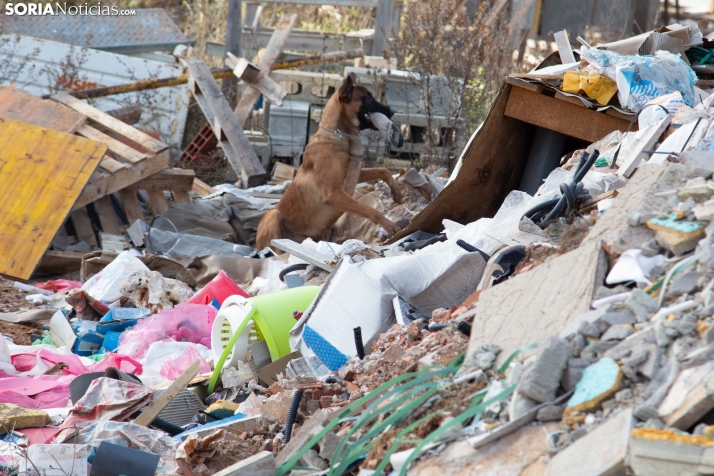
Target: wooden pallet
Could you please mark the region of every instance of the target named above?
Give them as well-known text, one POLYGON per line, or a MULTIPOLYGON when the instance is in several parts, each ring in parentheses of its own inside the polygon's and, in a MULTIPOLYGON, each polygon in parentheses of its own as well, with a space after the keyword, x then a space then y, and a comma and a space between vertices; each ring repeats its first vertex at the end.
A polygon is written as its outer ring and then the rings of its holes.
POLYGON ((97 109, 86 103, 66 94, 53 95, 50 99, 88 117, 86 122, 76 129, 76 134, 106 144, 109 151, 100 163, 100 170, 95 172, 74 206, 74 211, 134 184, 168 167, 169 155, 168 145, 104 112, 97 109))
POLYGON ((10 86, 0 88, 0 118, 11 119, 67 133, 74 134, 106 144, 108 152, 101 160, 99 169, 95 171, 73 208, 75 210, 138 182, 168 167, 169 155, 168 145, 135 128, 119 119, 69 95, 62 93, 52 96, 50 100, 43 100, 33 95, 10 86))
POLYGON ((69 217, 74 231, 72 235, 65 226, 55 239, 56 245, 66 245, 83 241, 93 247, 102 247, 102 237, 112 238, 106 235, 120 236, 137 220, 142 220, 148 223, 156 216, 165 213, 170 207, 164 192, 170 192, 175 203, 191 203, 189 194, 194 188, 195 171, 183 169, 166 169, 121 190, 116 194, 105 196, 91 204, 74 210, 69 217), (146 213, 141 205, 140 194, 142 190, 148 197, 148 209, 146 213))

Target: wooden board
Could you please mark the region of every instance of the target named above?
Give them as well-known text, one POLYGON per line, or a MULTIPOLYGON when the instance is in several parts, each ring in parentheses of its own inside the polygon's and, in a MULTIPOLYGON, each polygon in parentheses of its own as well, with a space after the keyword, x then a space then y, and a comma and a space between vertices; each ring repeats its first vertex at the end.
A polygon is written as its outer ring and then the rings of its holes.
POLYGON ((188 192, 192 190, 195 177, 195 171, 188 169, 173 168, 161 171, 139 182, 134 186, 136 189, 169 191, 173 192, 178 191, 183 191, 188 192))
POLYGON ((75 229, 78 241, 83 241, 92 246, 98 246, 98 245, 91 221, 86 208, 80 208, 71 212, 70 219, 75 229))
POLYGON ((29 279, 65 219, 102 158, 107 148, 105 144, 60 132, 8 119, 0 119, 0 230, 0 274, 22 279, 29 279))
POLYGON ((189 64, 189 90, 193 93, 196 100, 211 126, 220 146, 224 150, 227 159, 234 170, 241 177, 243 184, 247 187, 255 186, 262 182, 266 174, 265 170, 243 131, 242 126, 236 118, 206 64, 198 60, 191 60, 189 64))
POLYGON ((83 124, 76 130, 78 135, 106 144, 112 155, 101 161, 100 168, 92 177, 75 204, 74 209, 80 208, 132 185, 168 167, 169 159, 168 145, 106 113, 101 111, 86 103, 64 93, 51 96, 52 101, 84 115, 89 119, 88 124, 83 124))
POLYGON ((201 361, 196 360, 157 398, 150 404, 134 422, 134 424, 147 427, 168 405, 182 390, 186 388, 191 380, 199 373, 201 361))
MULTIPOLYGON (((297 21, 297 14, 290 14, 283 17, 278 23, 257 65, 264 74, 269 74, 280 55, 284 45, 290 35, 294 26, 297 21)), ((260 91, 252 86, 248 85, 242 94, 234 111, 235 115, 242 126, 245 124, 256 102, 260 96, 260 91)))
POLYGON ((12 86, 0 87, 0 118, 7 118, 71 134, 77 131, 81 125, 85 123, 87 116, 55 102, 41 99, 29 93, 16 89, 12 86))
POLYGON ((591 142, 596 142, 615 130, 626 131, 629 123, 617 117, 593 111, 581 106, 536 93, 522 88, 514 87, 511 91, 504 114, 509 117, 573 137, 591 142))
POLYGON ((198 179, 194 179, 192 190, 196 195, 201 196, 207 195, 216 192, 213 188, 204 182, 198 179))
POLYGON ((139 181, 168 167, 169 161, 169 151, 165 151, 138 163, 131 167, 125 167, 112 174, 95 174, 77 202, 74 209, 79 208, 95 201, 107 195, 115 192, 134 184, 139 181))
POLYGON ((167 145, 125 123, 103 112, 84 102, 65 93, 60 93, 51 97, 52 100, 67 106, 129 139, 133 141, 152 152, 158 153, 166 149, 167 145))
POLYGON ((83 256, 87 253, 81 252, 73 252, 49 250, 44 255, 33 276, 40 274, 49 275, 63 275, 70 272, 79 271, 81 267, 81 263, 83 256))

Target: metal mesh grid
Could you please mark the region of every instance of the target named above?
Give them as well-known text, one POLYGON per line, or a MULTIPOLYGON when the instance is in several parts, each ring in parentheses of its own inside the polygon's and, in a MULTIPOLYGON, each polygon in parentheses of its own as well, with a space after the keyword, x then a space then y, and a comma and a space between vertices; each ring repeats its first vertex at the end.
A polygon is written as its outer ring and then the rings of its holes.
POLYGON ((135 9, 136 16, 83 16, 79 15, 13 16, 0 16, 0 30, 4 33, 19 34, 79 46, 124 53, 154 51, 171 51, 176 45, 195 43, 184 35, 163 9, 159 8, 135 9))

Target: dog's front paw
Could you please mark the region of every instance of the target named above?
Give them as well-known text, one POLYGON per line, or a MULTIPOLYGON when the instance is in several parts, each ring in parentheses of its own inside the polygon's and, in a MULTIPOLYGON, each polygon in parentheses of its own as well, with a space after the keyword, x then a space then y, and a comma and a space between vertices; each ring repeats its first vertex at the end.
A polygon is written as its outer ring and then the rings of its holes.
POLYGON ((399 232, 402 228, 391 220, 385 218, 385 219, 382 224, 381 222, 381 227, 387 232, 388 236, 392 236, 399 232))

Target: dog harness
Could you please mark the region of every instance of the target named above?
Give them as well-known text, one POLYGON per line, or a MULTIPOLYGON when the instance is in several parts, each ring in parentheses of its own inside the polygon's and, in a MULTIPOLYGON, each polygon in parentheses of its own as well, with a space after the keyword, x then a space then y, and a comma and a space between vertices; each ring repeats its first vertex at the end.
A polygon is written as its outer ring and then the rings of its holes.
POLYGON ((352 137, 360 137, 360 135, 354 134, 350 134, 342 131, 338 129, 333 130, 320 125, 319 127, 327 131, 332 133, 338 137, 339 138, 341 138, 345 136, 352 137))

